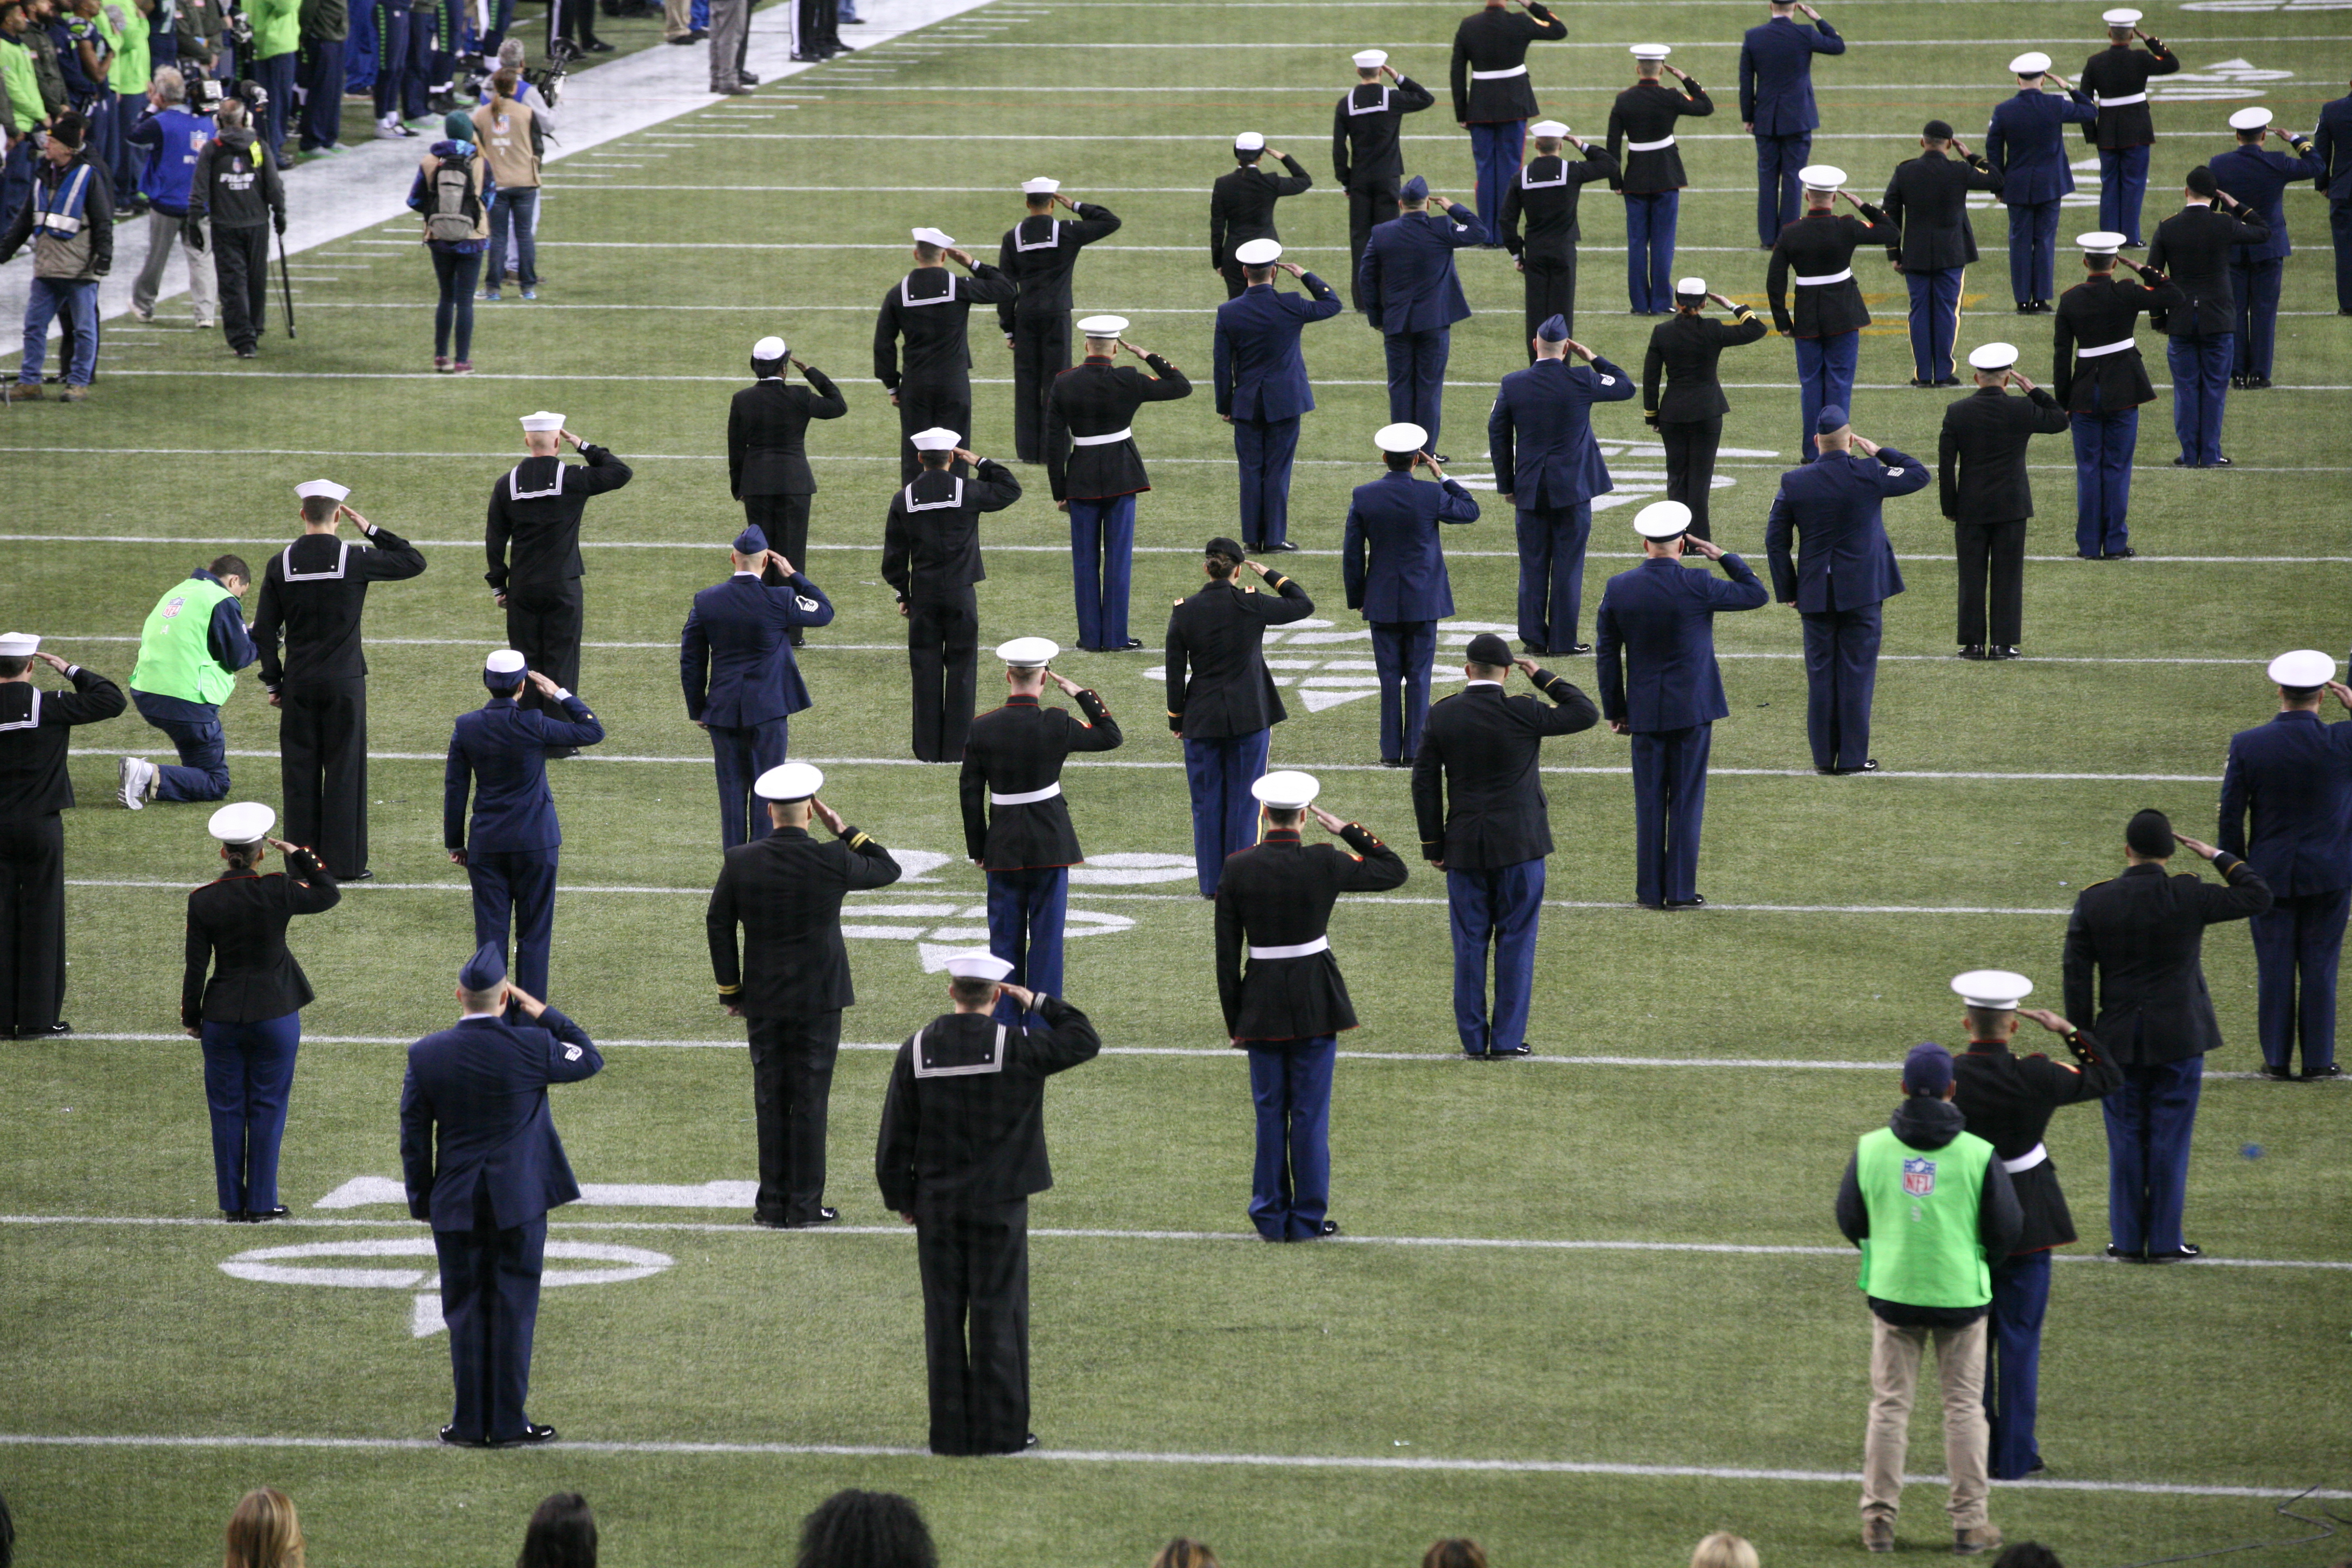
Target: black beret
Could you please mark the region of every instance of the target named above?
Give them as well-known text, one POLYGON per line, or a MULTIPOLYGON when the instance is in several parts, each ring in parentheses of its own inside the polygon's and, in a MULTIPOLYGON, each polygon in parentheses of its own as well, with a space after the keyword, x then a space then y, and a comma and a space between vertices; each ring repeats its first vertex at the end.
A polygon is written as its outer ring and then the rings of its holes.
POLYGON ((1481 633, 1472 637, 1467 646, 1466 658, 1468 661, 1493 667, 1509 667, 1513 661, 1508 643, 1503 637, 1493 633, 1481 633))
POLYGON ((2168 816, 2159 810, 2145 808, 2135 814, 2127 824, 2126 836, 2127 847, 2135 853, 2147 858, 2159 859, 2168 858, 2176 851, 2176 839, 2168 816))
POLYGON ((2210 196, 2218 194, 2218 182, 2208 166, 2199 165, 2189 172, 2185 183, 2186 188, 2200 195, 2210 196))
POLYGON ((1210 539, 1203 552, 1210 556, 1223 556, 1238 563, 1246 559, 1247 555, 1244 546, 1239 542, 1223 536, 1210 539))
POLYGON ((1923 138, 1935 141, 1950 141, 1953 137, 1953 129, 1949 123, 1941 120, 1930 120, 1923 128, 1921 134, 1923 138))

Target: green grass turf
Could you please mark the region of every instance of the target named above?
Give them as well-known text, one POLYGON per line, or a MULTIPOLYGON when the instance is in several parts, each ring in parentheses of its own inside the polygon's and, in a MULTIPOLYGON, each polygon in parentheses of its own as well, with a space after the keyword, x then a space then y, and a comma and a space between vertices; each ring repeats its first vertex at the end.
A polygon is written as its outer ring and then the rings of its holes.
MULTIPOLYGON (((877 581, 895 418, 867 373, 872 307, 900 267, 905 229, 933 222, 989 255, 1034 172, 1101 198, 1128 226, 1079 264, 1081 311, 1114 310, 1205 384, 1214 302, 1201 228, 1233 131, 1262 128, 1328 183, 1328 106, 1370 44, 1441 94, 1453 11, 1042 3, 970 14, 1012 24, 984 42, 1101 47, 862 49, 845 64, 550 167, 541 304, 482 308, 469 383, 425 373, 432 296, 409 221, 302 257, 302 334, 248 366, 161 317, 113 328, 90 405, 19 408, 0 426, 0 620, 120 678, 140 618, 172 579, 237 541, 250 560, 293 531, 288 485, 326 472, 368 515, 429 544, 423 580, 373 597, 373 867, 385 882, 294 932, 320 998, 310 1010, 285 1163, 296 1207, 396 1165, 393 1044, 446 1022, 450 970, 471 942, 461 879, 441 855, 437 756, 502 628, 480 590, 482 500, 515 450, 513 416, 535 405, 611 444, 639 470, 594 504, 583 685, 612 737, 555 774, 566 828, 555 994, 606 1039, 720 1041, 698 912, 716 860, 713 793, 667 649, 734 530, 718 454, 726 398, 751 338, 777 330, 852 403, 819 428, 814 574, 841 616, 803 661, 817 705, 793 724, 832 799, 887 845, 953 856, 961 831, 947 771, 908 766, 901 625, 877 581)), ((2029 569, 2026 663, 1963 667, 1952 639, 1948 535, 1927 496, 1888 509, 1911 591, 1891 605, 1874 748, 1895 776, 1829 782, 1806 773, 1793 616, 1772 607, 1720 625, 1734 716, 1719 727, 1702 885, 1722 905, 1668 923, 1631 898, 1631 793, 1617 772, 1548 777, 1558 839, 1533 1036, 1553 1056, 1887 1064, 1886 1073, 1755 1066, 1473 1068, 1454 1048, 1438 879, 1422 869, 1393 899, 1349 900, 1334 925, 1365 1027, 1347 1041, 1334 1111, 1337 1211, 1353 1235, 1820 1247, 1851 1141, 1880 1121, 1900 1048, 1952 1037, 1947 976, 2014 965, 2055 1005, 2063 909, 2113 871, 2118 826, 2154 803, 2207 832, 2227 735, 2265 715, 2259 661, 2291 646, 2343 648, 2345 322, 2281 320, 2277 391, 2232 398, 2227 474, 2172 471, 2166 404, 2143 417, 2134 542, 2148 558, 2125 566, 2039 560, 2029 569)), ((1109 1057, 1051 1091, 1058 1186, 1034 1206, 1041 1228, 1193 1233, 1197 1239, 1042 1236, 1034 1245, 1036 1425, 1049 1448, 1104 1452, 1570 1462, 1843 1472, 1858 1464, 1867 1336, 1850 1258, 1818 1255, 1368 1245, 1265 1249, 1243 1239, 1251 1119, 1242 1063, 1219 1050, 1208 912, 1182 882, 1077 889, 1074 906, 1130 923, 1076 941, 1067 986, 1114 1045, 1198 1049, 1196 1057, 1109 1057)), ((0 1447, 26 1563, 196 1562, 232 1502, 263 1480, 297 1497, 316 1563, 407 1566, 502 1560, 530 1504, 574 1486, 593 1500, 620 1565, 770 1562, 834 1488, 883 1486, 921 1500, 951 1564, 1139 1563, 1168 1534, 1201 1535, 1237 1565, 1409 1562, 1433 1536, 1474 1533, 1502 1565, 1672 1563, 1708 1530, 1732 1527, 1777 1564, 1837 1563, 1853 1551, 1848 1482, 590 1449, 0 1447)), ((170 1038, 15 1046, 0 1057, 0 1210, 184 1226, 0 1226, 0 1432, 394 1440, 427 1437, 446 1409, 445 1341, 409 1335, 410 1295, 233 1279, 215 1266, 248 1247, 416 1235, 383 1207, 356 1225, 215 1232, 194 1044, 170 1038)), ((534 1413, 578 1441, 919 1446, 924 1426, 913 1260, 904 1235, 775 1236, 682 1209, 573 1208, 557 1237, 660 1251, 676 1261, 651 1278, 549 1296, 535 1368, 534 1413)), ((2347 1479, 2339 1272, 2061 1265, 2049 1323, 2042 1447, 2054 1479, 2275 1489, 2347 1479)), ((209 874, 200 812, 110 809, 113 752, 156 739, 133 718, 85 734, 69 824, 74 976, 68 1014, 86 1035, 173 1032, 180 888, 209 874)), ((1855 48, 1822 64, 1822 156, 1881 186, 1919 121, 1943 114, 1965 135, 2005 89, 2000 67, 2084 20, 2042 6, 1852 4, 1832 12, 1855 48)), ((1626 72, 1622 44, 1675 44, 1718 114, 1686 127, 1680 272, 1759 303, 1733 54, 1745 6, 1591 4, 1533 67, 1547 111, 1596 132, 1626 72)), ((2217 1078, 2208 1085, 2189 1179, 2191 1235, 2220 1257, 2352 1259, 2337 1097, 2217 1078)), ((556 1117, 583 1180, 698 1184, 752 1170, 743 1059, 733 1050, 624 1047, 556 1117)), ((1329 624, 1281 640, 1307 680, 1361 678, 1370 649, 1341 600, 1335 547, 1384 418, 1377 339, 1351 318, 1307 340, 1322 408, 1305 426, 1291 562, 1329 624)), ((2268 1500, 1999 1489, 1995 1518, 2074 1562, 2117 1563, 2302 1533, 2268 1500)), ((1096 854, 1189 847, 1176 748, 1160 727, 1157 655, 1069 657, 1129 725, 1110 762, 1068 775, 1078 828, 1096 854)), ((1138 422, 1155 487, 1139 506, 1135 626, 1156 641, 1160 606, 1196 580, 1187 551, 1233 526, 1230 449, 1205 388, 1138 422)), ((928 910, 855 944, 855 1043, 902 1037, 939 1005, 914 942, 961 942, 982 900, 978 874, 954 858, 861 903, 928 910)), ((2329 13, 2151 15, 2192 71, 2239 58, 2293 78, 2255 84, 2284 124, 2306 125, 2348 63, 2329 13)), ((1777 338, 1730 356, 1718 537, 1750 552, 1796 432, 1789 348, 1777 338)), ((1073 635, 1059 516, 1037 496, 991 521, 986 637, 1073 635)), ((1404 781, 1378 770, 1370 697, 1292 717, 1276 763, 1326 770, 1327 800, 1409 846, 1404 781)), ((1520 363, 1518 295, 1505 258, 1463 257, 1478 316, 1458 330, 1443 443, 1472 476, 1494 379, 1520 363)), ((1889 390, 1909 375, 1895 277, 1868 254, 1858 427, 1931 458, 1944 395, 1889 390)), ((1621 314, 1620 215, 1605 191, 1586 199, 1579 337, 1637 373, 1649 324, 1621 314)), ((832 1194, 849 1224, 881 1226, 866 1172, 886 1057, 845 1053, 834 1101, 832 1194)), ((1448 535, 1463 623, 1511 616, 1507 519, 1448 535)), ((2091 1253, 2104 1233, 2104 1136, 2094 1110, 2063 1113, 2051 1134, 2091 1253)), ((1963 347, 2000 336, 2046 379, 2048 325, 2011 316, 1999 252, 1972 268, 1963 347)), ((2230 1043, 2216 1070, 2252 1065, 2253 971, 2242 929, 2210 942, 2207 968, 2230 1043)), ((2232 103, 2161 105, 2150 223, 2232 103)), ((2289 312, 2332 310, 2321 204, 2290 195, 2289 312)), ((1344 229, 1327 188, 1280 220, 1295 256, 1341 282, 1344 229)), ((2070 449, 2037 442, 2038 557, 2071 552, 2070 449)), ((1468 188, 1466 149, 1442 108, 1408 123, 1410 162, 1450 193, 1468 188)), ((1010 449, 1008 357, 976 331, 974 444, 1010 449)), ((1663 468, 1630 405, 1596 415, 1628 489, 1663 468)), ((249 678, 226 714, 233 748, 267 752, 275 727, 249 678)), ((1587 605, 1630 552, 1629 510, 1600 513, 1587 605)), ((1622 768, 1622 743, 1590 733, 1548 750, 1562 770, 1622 768)), ((278 797, 267 756, 235 760, 239 797, 278 797)), ((1932 1548, 1936 1489, 1911 1492, 1905 1537, 1932 1548)), ((1932 1420, 1917 1422, 1914 1468, 1940 1464, 1932 1420)))

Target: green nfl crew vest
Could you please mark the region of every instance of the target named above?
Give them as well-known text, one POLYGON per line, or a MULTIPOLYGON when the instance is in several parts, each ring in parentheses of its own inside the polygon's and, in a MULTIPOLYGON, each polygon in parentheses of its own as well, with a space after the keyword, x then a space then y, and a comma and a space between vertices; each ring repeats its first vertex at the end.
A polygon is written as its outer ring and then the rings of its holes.
POLYGON ((142 627, 141 645, 131 684, 134 690, 218 706, 235 690, 235 673, 222 668, 209 648, 209 627, 217 605, 234 597, 223 585, 210 579, 189 577, 169 591, 151 612, 142 627))
POLYGON ((1888 1129, 1879 1129, 1858 1141, 1856 1177, 1869 1219, 1869 1234, 1864 1240, 1858 1286, 1870 1297, 1911 1306, 1961 1309, 1987 1306, 1990 1300, 1990 1275, 1979 1237, 1979 1199, 1994 1150, 1985 1139, 1964 1132, 1942 1148, 1924 1152, 1905 1144, 1888 1129))

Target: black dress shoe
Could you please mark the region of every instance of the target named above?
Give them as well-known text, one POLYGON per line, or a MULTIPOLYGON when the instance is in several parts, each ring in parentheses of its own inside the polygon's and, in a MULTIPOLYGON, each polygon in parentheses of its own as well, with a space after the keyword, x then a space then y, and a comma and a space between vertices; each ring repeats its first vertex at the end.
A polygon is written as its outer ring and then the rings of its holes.
POLYGON ((18 1028, 11 1032, 14 1038, 28 1040, 67 1036, 72 1034, 72 1026, 67 1021, 60 1020, 47 1026, 35 1026, 18 1028))
POLYGON ((1297 552, 1301 547, 1293 542, 1283 541, 1267 543, 1263 548, 1264 553, 1280 553, 1297 552))
POLYGON ((239 1224, 248 1222, 250 1216, 243 1210, 221 1210, 223 1222, 239 1224))
POLYGON ((538 1446, 552 1442, 558 1438, 558 1431, 551 1426, 527 1423, 521 1434, 515 1436, 493 1440, 488 1446, 496 1447, 507 1447, 538 1446))
POLYGON ((1341 1234, 1341 1227, 1339 1222, 1326 1218, 1315 1235, 1307 1239, 1317 1239, 1331 1237, 1341 1234))
POLYGON ((340 882, 348 883, 373 880, 376 875, 372 868, 363 868, 356 872, 336 879, 340 882))
POLYGON ((1573 657, 1591 655, 1593 647, 1589 643, 1576 643, 1562 650, 1558 650, 1558 656, 1573 657))
POLYGON ((1246 554, 1254 556, 1263 552, 1265 548, 1262 542, 1253 541, 1242 541, 1242 545, 1246 554))
POLYGON ((259 1223, 286 1218, 291 1211, 287 1206, 280 1205, 266 1209, 245 1211, 243 1217, 249 1223, 259 1223))
POLYGON ((1660 907, 1668 910, 1702 907, 1706 905, 1706 901, 1704 896, 1694 894, 1689 900, 1666 900, 1660 907))
POLYGON ((2170 466, 2182 468, 2190 468, 2202 467, 2203 465, 2193 463, 2184 456, 2177 457, 2170 460, 2170 466))
POLYGON ((2138 1265, 2147 1263, 2148 1259, 2145 1252, 2122 1250, 2111 1243, 2105 1248, 2105 1256, 2122 1263, 2138 1265))
POLYGON ((479 1437, 463 1437, 456 1435, 456 1429, 453 1423, 440 1428, 438 1434, 440 1442, 447 1446, 478 1449, 491 1447, 487 1440, 479 1437))
POLYGON ((2201 1248, 2193 1244, 2183 1242, 2179 1249, 2174 1251, 2152 1252, 2147 1255, 2147 1261, 2153 1266, 2196 1260, 2202 1256, 2201 1248))
POLYGON ((2015 313, 2021 315, 2029 315, 2037 313, 2037 308, 2034 302, 2029 301, 2020 301, 2015 308, 2015 313))
POLYGON ((2120 550, 2106 553, 2101 559, 2108 561, 2116 561, 2134 558, 2137 554, 2136 549, 2127 546, 2120 550))
POLYGON ((2234 466, 2232 459, 2226 456, 2217 456, 2206 466, 2213 468, 2225 468, 2234 466))
POLYGON ((1402 768, 1410 765, 1410 760, 1399 758, 1382 758, 1381 765, 1390 768, 1402 768))
POLYGON ((1129 637, 1121 642, 1114 648, 1106 649, 1106 651, 1130 651, 1141 649, 1145 645, 1140 638, 1129 637))
POLYGON ((2266 1062, 2256 1069, 2256 1076, 2262 1079, 2285 1082, 2297 1081, 2292 1068, 2283 1065, 2275 1066, 2266 1062))
POLYGON ((1984 645, 1966 645, 1960 647, 1957 657, 1966 660, 1981 661, 1990 658, 1984 645))
POLYGON ((794 52, 789 57, 793 61, 800 63, 820 63, 826 57, 816 53, 794 52))
POLYGON ((586 45, 586 52, 595 54, 614 52, 615 46, 603 39, 596 39, 586 45))
POLYGON ((2230 379, 2230 384, 2234 389, 2242 390, 2247 388, 2249 380, 2245 376, 2233 374, 2230 379))
POLYGON ((763 1228, 779 1229, 791 1228, 791 1222, 781 1215, 763 1214, 755 1211, 751 1220, 753 1224, 763 1228))
POLYGON ((1997 660, 2012 660, 2023 658, 2021 649, 2013 645, 2000 645, 1990 650, 1989 657, 1997 660))
POLYGON ((829 1206, 820 1206, 814 1216, 807 1219, 785 1222, 784 1227, 793 1229, 808 1228, 833 1223, 839 1219, 838 1210, 829 1206))
POLYGON ((2256 390, 2270 389, 2273 384, 2272 378, 2267 375, 2256 375, 2248 377, 2247 384, 2248 388, 2256 390))
POLYGON ((1530 1047, 1523 1046, 1517 1047, 1491 1050, 1486 1054, 1486 1059, 1495 1060, 1528 1058, 1534 1054, 1530 1047))
POLYGON ((1434 460, 1441 465, 1451 465, 1454 460, 1448 456, 1441 454, 1433 454, 1434 460))
POLYGON ((2316 1081, 2343 1077, 2343 1068, 2339 1064, 2331 1063, 2326 1067, 2305 1071, 2302 1076, 2303 1081, 2316 1081))
POLYGON ((1834 768, 1829 771, 1835 776, 1847 776, 1870 773, 1881 771, 1881 765, 1877 758, 1867 759, 1862 765, 1851 768, 1834 768))
POLYGON ((1915 376, 1908 379, 1908 384, 1912 387, 1917 389, 1927 389, 1937 384, 1932 380, 1915 376))

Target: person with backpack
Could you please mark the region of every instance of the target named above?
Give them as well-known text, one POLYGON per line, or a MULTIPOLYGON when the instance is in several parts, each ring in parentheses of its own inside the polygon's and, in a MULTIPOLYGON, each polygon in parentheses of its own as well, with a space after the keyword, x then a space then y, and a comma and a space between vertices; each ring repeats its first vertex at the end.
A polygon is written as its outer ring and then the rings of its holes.
POLYGON ((474 322, 473 298, 484 251, 489 247, 490 210, 499 193, 489 165, 471 139, 476 127, 464 112, 452 110, 444 121, 444 139, 435 142, 423 158, 406 203, 424 217, 424 240, 431 254, 440 290, 435 315, 435 371, 446 374, 471 374, 470 344, 474 322))
POLYGON ((490 82, 491 99, 471 112, 476 144, 480 148, 497 193, 489 212, 489 241, 481 299, 492 301, 499 300, 510 233, 515 249, 522 300, 537 299, 534 235, 544 138, 536 110, 518 98, 520 72, 509 67, 497 72, 490 82))
POLYGON ((250 122, 250 111, 242 99, 226 99, 216 115, 217 134, 198 154, 181 238, 199 251, 209 242, 213 251, 222 320, 230 346, 239 359, 253 359, 266 327, 269 224, 282 237, 287 224, 285 195, 277 155, 263 144, 250 122))

